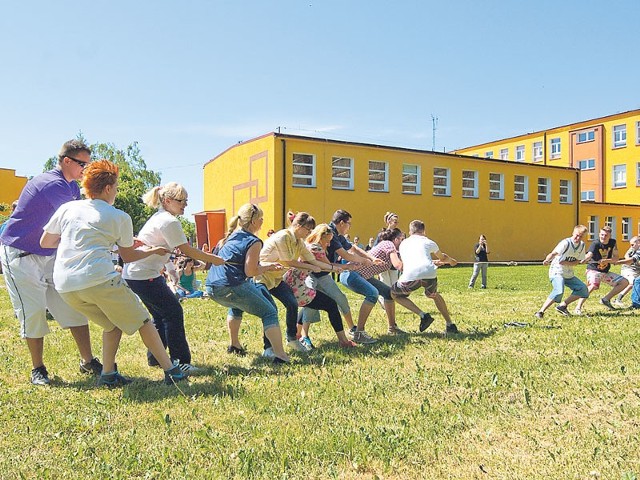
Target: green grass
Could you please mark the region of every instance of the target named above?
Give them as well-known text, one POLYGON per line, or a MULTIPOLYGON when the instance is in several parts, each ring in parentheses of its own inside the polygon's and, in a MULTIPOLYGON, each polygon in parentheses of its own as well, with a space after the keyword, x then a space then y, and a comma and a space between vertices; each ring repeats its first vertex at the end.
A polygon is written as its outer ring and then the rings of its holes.
MULTIPOLYGON (((116 391, 94 387, 92 379, 77 372, 78 357, 71 336, 55 326, 45 341, 45 360, 55 382, 51 387, 34 387, 28 381, 30 363, 4 288, 0 289, 0 478, 128 479, 259 478, 279 479, 348 478, 488 478, 573 478, 634 479, 640 472, 639 448, 640 390, 639 320, 632 311, 608 312, 597 303, 598 293, 585 306, 586 316, 564 318, 550 311, 543 321, 532 317, 550 291, 546 266, 489 268, 489 290, 467 290, 470 267, 440 270, 440 289, 462 334, 445 339, 443 319, 438 315, 427 333, 416 334, 418 318, 398 307, 398 324, 412 332, 408 337, 386 337, 386 318, 377 306, 366 328, 381 340, 378 344, 347 352, 336 349, 336 340, 327 319, 312 327, 312 337, 318 349, 308 356, 292 355, 293 365, 277 368, 261 359, 260 321, 247 315, 241 337, 251 353, 244 358, 226 355, 225 310, 211 301, 194 299, 184 303, 188 336, 196 365, 204 366, 206 373, 177 388, 161 385, 161 371, 147 367, 144 349, 138 336, 124 338, 118 358, 121 372, 135 378, 133 385, 116 391), (508 322, 527 322, 524 328, 504 327, 508 322)), ((413 300, 434 314, 434 303, 415 293, 413 300)), ((91 326, 94 350, 100 352, 100 330, 91 326)), ((355 311, 360 300, 350 296, 355 311)))

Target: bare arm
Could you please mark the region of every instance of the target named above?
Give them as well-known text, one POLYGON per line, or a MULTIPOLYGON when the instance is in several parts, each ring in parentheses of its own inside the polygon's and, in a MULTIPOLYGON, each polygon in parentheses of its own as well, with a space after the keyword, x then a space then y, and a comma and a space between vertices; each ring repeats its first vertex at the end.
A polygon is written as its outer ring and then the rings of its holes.
POLYGON ((438 251, 434 253, 434 254, 441 263, 446 264, 453 266, 457 265, 457 260, 456 260, 445 253, 440 251, 438 251))
POLYGON ((51 233, 44 231, 41 237, 40 242, 40 246, 43 248, 57 248, 61 238, 61 235, 51 233))
POLYGON ((198 249, 193 247, 187 243, 178 246, 181 252, 190 257, 204 262, 208 262, 216 266, 222 265, 225 263, 223 259, 216 255, 204 252, 198 249))
POLYGON ((171 252, 163 247, 152 247, 144 250, 140 249, 136 249, 134 246, 126 247, 118 246, 118 252, 124 262, 128 263, 140 260, 148 257, 155 254, 158 255, 164 255, 171 252))
POLYGON ((403 264, 399 257, 398 253, 396 252, 391 252, 390 255, 390 259, 393 266, 398 270, 402 270, 403 268, 403 264))

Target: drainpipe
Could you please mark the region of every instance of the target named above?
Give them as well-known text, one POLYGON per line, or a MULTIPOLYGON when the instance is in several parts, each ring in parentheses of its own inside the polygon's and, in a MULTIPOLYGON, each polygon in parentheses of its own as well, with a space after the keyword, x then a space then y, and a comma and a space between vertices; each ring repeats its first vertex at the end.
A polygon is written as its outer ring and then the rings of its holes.
POLYGON ((286 219, 287 215, 286 198, 286 182, 287 178, 286 173, 286 139, 281 139, 282 145, 282 158, 283 184, 282 199, 283 197, 282 204, 282 228, 285 228, 287 224, 286 219))
POLYGON ((547 152, 548 148, 547 143, 547 135, 546 130, 543 135, 543 161, 545 166, 547 166, 547 152))

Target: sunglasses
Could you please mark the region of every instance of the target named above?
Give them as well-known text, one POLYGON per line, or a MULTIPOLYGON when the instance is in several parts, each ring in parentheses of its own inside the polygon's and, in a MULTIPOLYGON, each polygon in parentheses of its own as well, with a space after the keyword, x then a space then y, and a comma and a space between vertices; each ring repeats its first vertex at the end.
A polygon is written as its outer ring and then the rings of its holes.
POLYGON ((83 169, 87 166, 89 162, 82 161, 73 157, 71 157, 67 155, 66 157, 76 163, 83 169))

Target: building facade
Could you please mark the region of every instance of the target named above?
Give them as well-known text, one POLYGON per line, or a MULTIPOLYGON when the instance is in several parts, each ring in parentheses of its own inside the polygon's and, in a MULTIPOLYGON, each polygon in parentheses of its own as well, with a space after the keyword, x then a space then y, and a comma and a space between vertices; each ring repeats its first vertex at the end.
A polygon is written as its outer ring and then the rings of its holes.
MULTIPOLYGON (((406 230, 411 219, 423 219, 427 226, 427 233, 445 251, 461 261, 473 261, 473 246, 480 234, 485 234, 491 243, 491 261, 536 260, 542 259, 558 239, 569 235, 572 227, 580 220, 578 184, 580 173, 577 169, 531 162, 519 164, 510 161, 393 147, 272 133, 234 145, 204 165, 204 211, 200 215, 215 214, 226 223, 244 203, 257 203, 266 212, 262 235, 270 228, 277 230, 286 226, 286 211, 308 211, 320 222, 328 222, 336 209, 345 209, 353 215, 350 237, 359 236, 363 245, 383 227, 383 214, 392 211, 399 215, 401 229, 406 230)), ((198 231, 199 243, 215 244, 218 238, 208 232, 198 231)), ((203 217, 199 225, 207 225, 208 221, 203 217)))
POLYGON ((3 188, 0 188, 0 203, 11 205, 13 201, 18 199, 22 190, 28 181, 28 177, 16 176, 14 169, 0 168, 0 184, 3 188))

